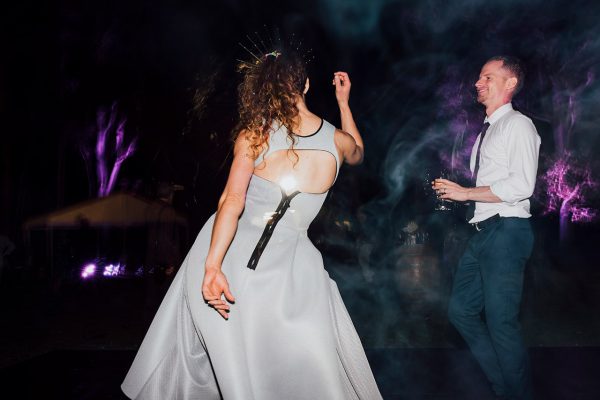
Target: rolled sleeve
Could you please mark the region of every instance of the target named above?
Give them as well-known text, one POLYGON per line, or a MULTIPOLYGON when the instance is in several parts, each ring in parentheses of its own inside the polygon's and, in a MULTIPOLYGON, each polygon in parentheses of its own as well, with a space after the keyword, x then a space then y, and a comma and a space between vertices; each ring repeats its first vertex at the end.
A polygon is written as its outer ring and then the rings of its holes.
POLYGON ((533 193, 536 180, 539 151, 541 140, 533 124, 530 119, 524 116, 518 116, 512 121, 507 132, 506 143, 508 163, 508 177, 497 181, 491 184, 490 188, 493 193, 505 203, 515 204, 530 197, 533 193))

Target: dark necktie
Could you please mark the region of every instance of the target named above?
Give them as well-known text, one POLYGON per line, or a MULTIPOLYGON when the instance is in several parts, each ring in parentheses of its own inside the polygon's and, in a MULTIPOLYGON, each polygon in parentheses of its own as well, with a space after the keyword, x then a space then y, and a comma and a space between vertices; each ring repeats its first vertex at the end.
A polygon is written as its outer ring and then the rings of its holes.
MULTIPOLYGON (((476 156, 475 165, 474 170, 472 176, 472 187, 476 187, 477 177, 480 165, 480 156, 482 143, 486 133, 490 125, 487 121, 483 126, 482 130, 480 134, 480 139, 478 145, 476 156)), ((473 218, 475 209, 475 201, 470 201, 467 210, 466 214, 467 222, 473 218)))

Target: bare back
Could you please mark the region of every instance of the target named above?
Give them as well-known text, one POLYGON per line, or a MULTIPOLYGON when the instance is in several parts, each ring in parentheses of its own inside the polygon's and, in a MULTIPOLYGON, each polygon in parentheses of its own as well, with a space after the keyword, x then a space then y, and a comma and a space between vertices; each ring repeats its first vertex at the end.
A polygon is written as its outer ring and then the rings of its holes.
POLYGON ((291 192, 296 190, 305 193, 321 194, 327 192, 335 181, 339 168, 340 156, 334 140, 336 128, 326 121, 321 119, 316 130, 307 134, 302 133, 292 134, 293 140, 289 137, 287 128, 283 126, 275 126, 269 138, 268 145, 255 162, 254 175, 279 185, 286 191, 291 192))

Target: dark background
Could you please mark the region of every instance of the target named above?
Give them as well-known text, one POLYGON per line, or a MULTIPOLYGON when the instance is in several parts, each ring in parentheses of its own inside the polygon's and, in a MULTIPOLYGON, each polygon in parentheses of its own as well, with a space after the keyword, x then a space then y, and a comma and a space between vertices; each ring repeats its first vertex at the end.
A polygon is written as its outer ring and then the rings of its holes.
MULTIPOLYGON (((32 250, 25 242, 23 224, 30 218, 97 197, 98 187, 93 155, 99 113, 113 110, 118 121, 125 120, 125 142, 137 139, 136 151, 123 162, 115 189, 155 200, 162 184, 182 186, 173 196, 173 207, 188 217, 190 236, 181 239, 182 257, 209 215, 213 213, 229 169, 232 132, 237 116, 237 60, 252 57, 238 43, 253 49, 250 39, 302 41, 302 51, 309 51, 311 88, 306 101, 313 111, 340 126, 331 81, 333 71, 347 70, 353 81, 351 105, 366 145, 365 163, 357 167, 345 167, 309 234, 324 255, 327 270, 336 281, 367 349, 462 349, 465 345, 446 321, 445 308, 454 266, 470 233, 462 219, 462 210, 434 212, 435 200, 426 182, 443 171, 463 180, 470 150, 485 113, 476 102, 473 85, 484 62, 493 55, 508 54, 520 57, 528 68, 525 86, 513 105, 533 120, 542 139, 538 182, 532 206, 536 243, 527 271, 522 315, 524 335, 530 348, 596 348, 600 334, 600 271, 596 249, 600 232, 597 220, 577 221, 578 210, 597 211, 600 202, 597 189, 599 137, 600 5, 591 1, 317 1, 289 2, 232 0, 172 2, 156 1, 24 1, 3 6, 0 28, 0 231, 17 245, 6 259, 0 283, 1 311, 0 366, 10 367, 55 350, 133 350, 138 346, 170 279, 163 272, 81 281, 78 273, 84 260, 79 232, 67 232, 63 243, 73 253, 69 259, 52 260, 64 269, 51 269, 42 244, 32 250), (564 177, 570 189, 580 187, 560 220, 545 174, 562 159, 573 169, 564 177), (415 247, 405 228, 413 221, 419 234, 415 247)), ((374 369, 381 385, 387 375, 374 369)), ((130 359, 126 354, 120 364, 126 369, 130 359)), ((133 244, 124 252, 142 252, 133 244)))

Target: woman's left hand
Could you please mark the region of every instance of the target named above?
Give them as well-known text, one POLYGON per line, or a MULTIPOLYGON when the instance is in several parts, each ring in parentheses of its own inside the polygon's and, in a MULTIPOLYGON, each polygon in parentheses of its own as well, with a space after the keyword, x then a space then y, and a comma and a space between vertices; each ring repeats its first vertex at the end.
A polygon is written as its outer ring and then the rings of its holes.
POLYGON ((346 72, 339 71, 334 73, 334 77, 332 83, 335 87, 336 98, 339 104, 346 104, 349 102, 351 83, 349 76, 346 72))
POLYGON ((230 307, 228 303, 234 303, 235 299, 233 295, 230 291, 228 282, 224 274, 220 268, 210 268, 206 267, 202 288, 202 293, 204 300, 220 314, 223 318, 228 319, 229 315, 230 307), (221 298, 224 294, 225 299, 221 298))

